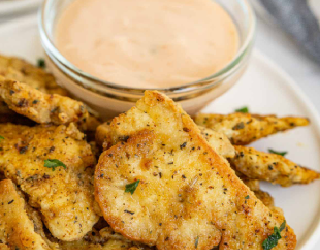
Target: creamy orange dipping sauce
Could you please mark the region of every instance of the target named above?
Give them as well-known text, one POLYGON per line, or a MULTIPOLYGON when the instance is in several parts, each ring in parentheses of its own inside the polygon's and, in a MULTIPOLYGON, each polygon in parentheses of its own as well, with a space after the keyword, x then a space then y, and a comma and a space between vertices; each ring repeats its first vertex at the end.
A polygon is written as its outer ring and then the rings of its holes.
POLYGON ((74 0, 62 14, 57 24, 56 31, 56 45, 63 56, 78 68, 98 78, 121 85, 129 86, 137 88, 161 88, 179 86, 212 75, 227 65, 234 57, 238 48, 238 36, 235 25, 226 11, 218 4, 210 0, 74 0))

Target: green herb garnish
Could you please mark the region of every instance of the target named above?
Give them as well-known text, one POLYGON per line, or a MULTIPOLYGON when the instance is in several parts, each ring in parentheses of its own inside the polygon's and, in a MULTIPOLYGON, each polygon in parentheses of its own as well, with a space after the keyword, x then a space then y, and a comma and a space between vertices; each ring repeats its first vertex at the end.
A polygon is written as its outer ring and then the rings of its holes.
POLYGON ((245 197, 245 199, 249 199, 251 197, 249 195, 245 197))
POLYGON ((0 141, 4 139, 4 137, 0 135, 0 141))
POLYGON ((60 166, 61 166, 65 169, 66 169, 66 165, 62 162, 56 159, 46 159, 48 160, 44 160, 44 167, 51 168, 52 168, 53 171, 55 171, 55 167, 56 168, 60 166))
POLYGON ((197 250, 198 245, 199 237, 198 235, 195 241, 195 247, 197 250))
POLYGON ((278 152, 271 149, 269 149, 268 152, 273 154, 282 155, 280 156, 284 156, 289 152, 278 152))
POLYGON ((131 192, 131 195, 134 193, 140 181, 139 178, 136 182, 126 185, 125 189, 125 193, 129 192, 130 194, 131 192))
POLYGON ((235 113, 236 112, 248 113, 249 112, 249 108, 245 106, 246 107, 238 108, 240 109, 235 109, 235 113))
POLYGON ((40 68, 45 68, 46 67, 44 59, 38 59, 37 62, 37 66, 40 68))
POLYGON ((286 225, 286 221, 285 221, 281 224, 280 228, 276 227, 274 227, 274 232, 273 234, 268 236, 268 238, 264 240, 262 244, 262 248, 265 250, 269 250, 277 246, 278 244, 278 240, 282 238, 281 236, 281 232, 285 229, 286 225))

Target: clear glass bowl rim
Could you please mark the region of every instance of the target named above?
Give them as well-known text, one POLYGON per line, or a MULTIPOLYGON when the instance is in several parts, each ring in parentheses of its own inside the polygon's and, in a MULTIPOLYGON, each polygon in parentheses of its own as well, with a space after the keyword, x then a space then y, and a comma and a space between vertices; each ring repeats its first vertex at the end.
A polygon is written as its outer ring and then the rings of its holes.
MULTIPOLYGON (((246 36, 242 45, 237 52, 237 53, 231 62, 227 64, 224 68, 217 72, 207 77, 191 82, 178 86, 170 88, 154 88, 151 90, 166 92, 186 92, 204 87, 213 87, 218 83, 220 78, 222 78, 229 73, 235 69, 237 65, 241 63, 242 59, 245 58, 247 51, 249 51, 254 39, 256 27, 256 18, 255 13, 251 4, 248 0, 234 0, 240 3, 247 13, 248 19, 249 30, 246 36), (209 82, 209 84, 204 84, 205 82, 209 82)), ((104 87, 122 91, 131 91, 143 92, 147 89, 143 88, 137 88, 123 85, 103 80, 81 70, 68 61, 59 51, 56 47, 53 42, 49 37, 45 28, 45 24, 46 10, 47 4, 55 0, 44 0, 40 9, 39 8, 38 20, 39 30, 42 43, 44 47, 45 51, 49 50, 56 60, 71 71, 88 80, 98 83, 104 87)))

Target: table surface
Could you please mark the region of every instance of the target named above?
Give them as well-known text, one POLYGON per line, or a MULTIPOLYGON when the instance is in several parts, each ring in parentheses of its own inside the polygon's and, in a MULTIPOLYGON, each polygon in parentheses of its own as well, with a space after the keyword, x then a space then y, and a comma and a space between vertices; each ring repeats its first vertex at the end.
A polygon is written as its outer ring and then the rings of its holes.
MULTIPOLYGON (((307 95, 320 114, 320 66, 313 62, 290 37, 285 34, 276 24, 269 22, 258 17, 256 40, 256 48, 257 48, 275 62, 294 79, 303 92, 307 95)), ((8 16, 0 18, 0 27, 8 23, 17 21, 17 17, 8 16)), ((28 13, 28 15, 36 15, 36 12, 32 13, 28 13)), ((319 248, 317 246, 314 250, 319 248)), ((320 245, 320 241, 317 245, 320 245)))

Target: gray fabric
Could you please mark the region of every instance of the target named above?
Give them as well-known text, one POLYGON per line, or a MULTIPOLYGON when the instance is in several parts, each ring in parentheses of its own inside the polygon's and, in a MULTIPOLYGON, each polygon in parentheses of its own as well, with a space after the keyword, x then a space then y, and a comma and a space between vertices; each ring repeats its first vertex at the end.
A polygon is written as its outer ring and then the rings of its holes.
POLYGON ((314 60, 320 64, 320 29, 318 21, 308 5, 306 0, 259 0, 266 10, 273 16, 283 29, 295 39, 300 45, 314 60))

